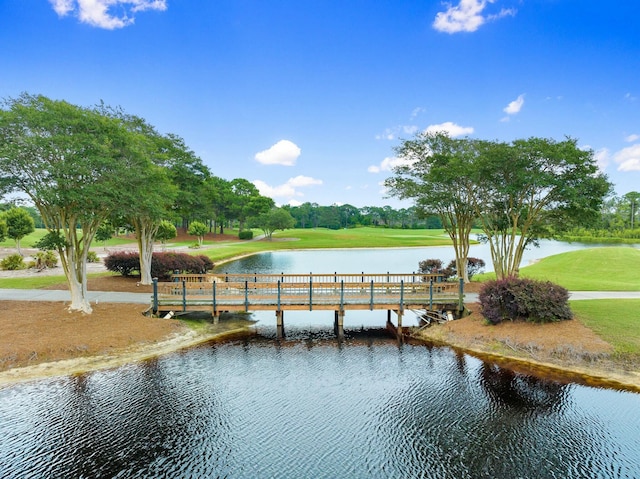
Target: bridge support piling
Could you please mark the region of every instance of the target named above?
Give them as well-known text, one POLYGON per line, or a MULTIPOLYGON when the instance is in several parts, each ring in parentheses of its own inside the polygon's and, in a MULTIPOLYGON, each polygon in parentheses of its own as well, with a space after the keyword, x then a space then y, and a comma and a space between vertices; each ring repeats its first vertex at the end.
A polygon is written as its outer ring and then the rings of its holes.
POLYGON ((344 319, 344 310, 336 310, 334 317, 334 333, 340 340, 344 338, 344 331, 343 327, 344 319))
POLYGON ((284 311, 282 310, 278 310, 275 312, 276 318, 276 328, 277 338, 280 339, 284 337, 284 311))

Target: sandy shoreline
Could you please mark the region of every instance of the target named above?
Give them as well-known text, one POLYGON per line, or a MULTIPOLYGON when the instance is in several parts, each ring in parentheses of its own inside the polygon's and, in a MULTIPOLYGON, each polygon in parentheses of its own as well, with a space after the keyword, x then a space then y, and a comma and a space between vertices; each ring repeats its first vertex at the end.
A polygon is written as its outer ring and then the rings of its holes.
POLYGON ((182 332, 158 342, 150 345, 135 346, 109 354, 76 358, 36 364, 31 366, 19 367, 0 372, 0 388, 26 382, 56 377, 69 376, 100 370, 116 368, 128 364, 143 361, 182 350, 212 341, 224 341, 254 334, 250 327, 241 327, 225 331, 215 332, 199 332, 192 330, 182 332))

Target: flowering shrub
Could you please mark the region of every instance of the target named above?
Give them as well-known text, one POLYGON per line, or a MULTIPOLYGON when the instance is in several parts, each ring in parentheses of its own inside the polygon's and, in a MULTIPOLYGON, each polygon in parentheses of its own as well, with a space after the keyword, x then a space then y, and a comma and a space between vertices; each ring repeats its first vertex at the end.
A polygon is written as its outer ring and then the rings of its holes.
MULTIPOLYGON (((193 274, 203 274, 212 269, 214 264, 207 256, 201 255, 195 256, 184 253, 166 252, 162 253, 153 253, 151 265, 151 275, 161 280, 167 280, 176 270, 180 273, 193 274)), ((117 252, 109 255, 104 259, 105 267, 110 271, 117 272, 124 276, 130 276, 135 272, 140 273, 139 254, 136 252, 117 252)))
POLYGON ((491 323, 496 324, 504 320, 523 320, 533 322, 549 322, 572 319, 573 316, 568 304, 569 292, 564 288, 553 283, 522 278, 511 277, 503 280, 485 282, 479 294, 482 315, 491 323))

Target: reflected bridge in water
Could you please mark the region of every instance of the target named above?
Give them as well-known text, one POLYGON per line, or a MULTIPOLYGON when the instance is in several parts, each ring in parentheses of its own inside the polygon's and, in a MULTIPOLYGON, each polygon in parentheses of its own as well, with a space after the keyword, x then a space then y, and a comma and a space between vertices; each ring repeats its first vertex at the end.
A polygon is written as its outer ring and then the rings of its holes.
POLYGON ((449 313, 460 317, 464 309, 464 285, 462 281, 452 283, 443 281, 442 275, 413 273, 407 274, 368 274, 362 273, 356 274, 199 274, 176 274, 170 282, 159 282, 154 279, 151 309, 155 315, 167 312, 211 311, 215 322, 222 312, 243 311, 275 311, 278 335, 284 335, 284 312, 288 310, 334 310, 334 331, 338 337, 342 337, 345 312, 349 310, 387 310, 387 326, 397 337, 401 337, 403 313, 407 310, 424 310, 431 313, 449 313), (396 312, 397 325, 392 325, 391 312, 396 312))

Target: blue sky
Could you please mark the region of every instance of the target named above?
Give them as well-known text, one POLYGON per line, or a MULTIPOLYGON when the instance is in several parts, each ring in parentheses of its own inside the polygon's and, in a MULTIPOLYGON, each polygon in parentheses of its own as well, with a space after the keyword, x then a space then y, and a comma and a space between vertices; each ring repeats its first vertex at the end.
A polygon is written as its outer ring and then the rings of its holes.
POLYGON ((484 139, 508 141, 534 136, 562 139, 567 135, 578 139, 581 146, 592 148, 619 195, 640 189, 640 1, 630 0, 611 3, 589 0, 454 0, 450 2, 391 0, 0 0, 0 97, 15 97, 24 91, 87 106, 103 101, 149 120, 160 132, 181 135, 217 177, 249 179, 279 204, 301 203, 408 206, 386 197, 380 183, 391 174, 395 146, 419 130, 437 130, 484 139))

